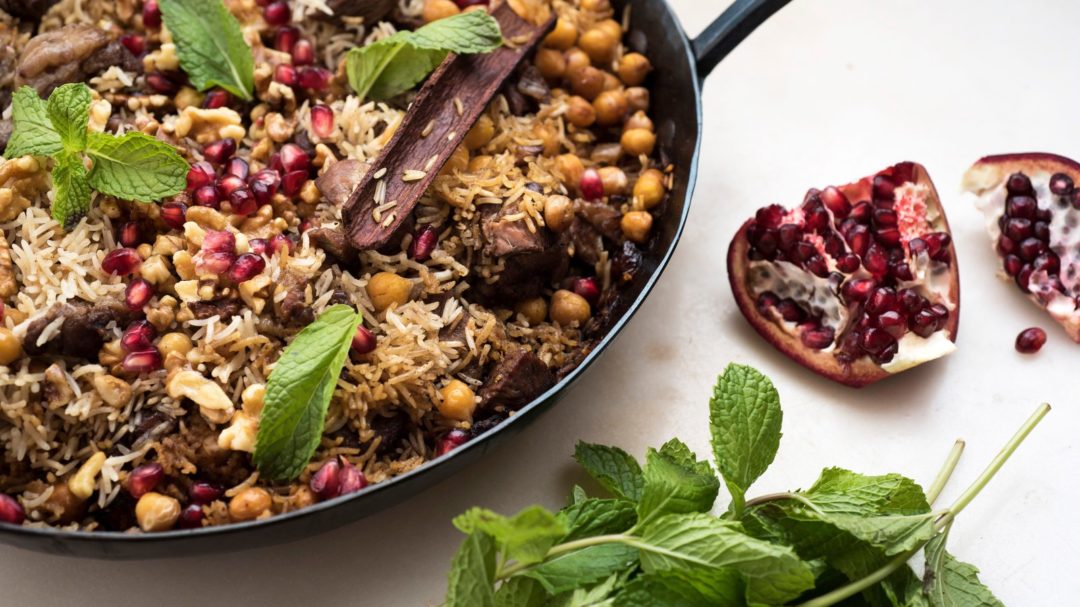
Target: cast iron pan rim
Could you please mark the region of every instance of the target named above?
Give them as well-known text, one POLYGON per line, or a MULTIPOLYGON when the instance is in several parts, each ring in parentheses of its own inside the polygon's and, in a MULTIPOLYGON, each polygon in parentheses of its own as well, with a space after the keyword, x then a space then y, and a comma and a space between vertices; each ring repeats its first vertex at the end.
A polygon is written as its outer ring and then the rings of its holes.
MULTIPOLYGON (((495 427, 447 454, 430 461, 413 470, 389 480, 372 485, 357 493, 339 497, 290 512, 260 520, 191 529, 149 533, 131 533, 111 531, 75 531, 36 527, 0 525, 0 534, 24 537, 38 542, 53 541, 96 544, 114 544, 167 543, 171 540, 196 541, 200 538, 246 532, 255 528, 270 529, 277 524, 311 515, 409 482, 460 455, 480 448, 497 434, 511 429, 520 430, 550 407, 554 396, 568 389, 608 347, 640 308, 667 267, 685 228, 696 183, 701 138, 702 111, 700 78, 692 76, 689 84, 696 109, 697 134, 687 176, 685 200, 671 243, 658 262, 655 270, 647 280, 641 291, 618 321, 576 368, 546 392, 495 427)), ((689 40, 679 20, 673 18, 677 36, 681 40, 686 62, 692 73, 696 62, 689 40)), ((666 5, 664 0, 656 0, 666 5)))

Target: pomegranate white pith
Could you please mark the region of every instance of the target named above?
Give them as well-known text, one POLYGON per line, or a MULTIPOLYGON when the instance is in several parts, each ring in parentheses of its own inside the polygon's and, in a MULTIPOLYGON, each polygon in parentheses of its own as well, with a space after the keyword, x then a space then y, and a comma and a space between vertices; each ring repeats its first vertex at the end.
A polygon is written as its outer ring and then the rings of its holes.
POLYGON ((1046 153, 1026 153, 985 157, 978 161, 965 175, 963 185, 985 217, 993 248, 1001 258, 1000 275, 1011 282, 1033 302, 1047 311, 1053 319, 1062 325, 1073 340, 1080 342, 1080 188, 1080 164, 1067 158, 1046 153))
POLYGON ((788 211, 776 205, 763 208, 740 228, 728 253, 729 276, 738 305, 753 327, 769 342, 801 364, 833 380, 852 386, 865 385, 953 352, 959 311, 959 286, 956 262, 946 219, 931 181, 920 164, 902 163, 851 184, 809 191, 801 207, 788 211))

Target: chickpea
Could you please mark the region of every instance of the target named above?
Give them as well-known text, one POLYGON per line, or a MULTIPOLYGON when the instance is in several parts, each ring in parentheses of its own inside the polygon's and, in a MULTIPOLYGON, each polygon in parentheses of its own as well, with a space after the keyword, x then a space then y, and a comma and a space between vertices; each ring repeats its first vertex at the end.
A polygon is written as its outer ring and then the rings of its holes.
POLYGON ((570 187, 577 187, 581 180, 584 170, 584 166, 580 158, 574 154, 567 153, 557 156, 555 160, 555 171, 560 177, 563 184, 570 187))
POLYGON ((644 81, 648 73, 652 68, 651 64, 647 58, 643 55, 638 53, 628 53, 619 60, 617 71, 620 79, 628 86, 632 87, 641 85, 644 81))
POLYGON ((578 41, 578 45, 590 58, 595 64, 603 66, 610 64, 614 57, 616 49, 618 43, 618 39, 613 37, 605 30, 598 27, 582 33, 578 41))
POLYGON ((136 519, 140 528, 146 532, 155 532, 168 530, 174 526, 180 515, 181 509, 179 501, 174 498, 155 492, 149 492, 140 497, 135 507, 136 519))
POLYGON ((455 3, 451 0, 424 0, 424 3, 421 15, 424 22, 428 23, 460 13, 461 11, 455 3))
POLYGON ((610 166, 597 169, 604 188, 605 195, 609 196, 619 194, 624 194, 628 189, 629 184, 628 179, 624 171, 617 167, 610 166))
POLYGON ((171 332, 162 336, 158 342, 158 346, 163 358, 168 357, 171 353, 176 353, 181 356, 185 356, 190 352, 193 347, 192 341, 186 334, 177 332, 171 332))
POLYGON ((547 47, 562 50, 564 51, 572 47, 577 40, 578 35, 578 31, 575 25, 569 19, 559 18, 556 23, 552 31, 544 38, 543 45, 547 47))
POLYGON ((619 90, 612 90, 600 93, 593 102, 593 107, 596 113, 596 122, 602 126, 613 126, 622 122, 627 113, 629 106, 624 92, 619 90))
POLYGON ((569 76, 570 86, 574 93, 580 95, 590 101, 594 99, 603 91, 604 83, 604 75, 602 71, 592 66, 587 66, 576 70, 568 72, 569 76))
POLYGON ((482 147, 491 141, 495 133, 494 121, 486 114, 482 114, 463 140, 465 147, 469 150, 473 150, 482 147))
POLYGON ((479 155, 474 157, 469 161, 468 172, 473 173, 477 173, 493 166, 494 164, 494 160, 492 156, 488 155, 479 155))
POLYGON ((571 291, 560 289, 553 294, 549 310, 551 320, 562 326, 568 326, 576 322, 580 325, 585 323, 591 317, 591 308, 588 302, 581 296, 571 291))
POLYGON ((624 88, 622 82, 613 74, 605 71, 603 74, 604 76, 604 81, 602 89, 604 91, 611 91, 624 88))
POLYGON ((402 305, 409 301, 412 289, 412 281, 390 272, 379 272, 371 277, 366 287, 367 293, 376 311, 380 312, 394 305, 402 305))
POLYGON ((578 96, 571 96, 567 101, 566 119, 573 125, 580 128, 586 128, 592 125, 596 120, 597 116, 594 106, 582 97, 578 96))
POLYGON ((236 494, 230 501, 228 507, 230 518, 235 522, 254 520, 270 509, 271 503, 271 496, 266 490, 258 487, 248 487, 236 494))
POLYGON ((558 80, 562 78, 565 73, 567 65, 566 59, 562 52, 556 49, 548 48, 542 48, 537 51, 534 61, 536 66, 543 77, 549 80, 558 80))
POLYGON ((591 12, 598 13, 605 12, 611 9, 610 0, 580 0, 580 6, 581 10, 591 12))
POLYGON ((461 145, 457 147, 441 170, 439 174, 446 175, 450 174, 454 171, 463 171, 467 169, 469 161, 469 151, 466 146, 461 145))
POLYGON ((561 149, 562 143, 557 132, 552 129, 547 127, 541 123, 537 123, 532 130, 534 137, 542 141, 543 151, 543 155, 549 157, 557 155, 561 149))
POLYGON ((583 68, 591 66, 591 61, 587 54, 580 49, 575 47, 565 52, 564 56, 566 65, 564 75, 568 76, 572 73, 583 68))
POLYGON ((0 328, 0 365, 6 366, 12 363, 20 357, 22 353, 21 343, 11 330, 6 328, 0 328))
POLYGON ((540 324, 546 319, 548 311, 547 302, 541 297, 537 297, 524 300, 518 303, 515 308, 516 313, 524 317, 532 327, 540 324))
POLYGON ((552 230, 556 232, 561 232, 569 228, 574 218, 573 202, 567 197, 562 195, 553 195, 546 200, 544 210, 544 220, 546 225, 552 230))
POLYGON ((626 130, 621 136, 620 143, 624 151, 633 156, 646 155, 650 155, 653 151, 656 141, 656 135, 650 131, 638 128, 626 130))
POLYGON ((649 210, 658 205, 663 199, 665 193, 664 178, 663 174, 657 169, 648 169, 641 174, 634 186, 633 193, 634 198, 638 200, 644 209, 649 210))
POLYGON ((625 237, 634 242, 640 244, 644 244, 648 239, 649 233, 651 229, 653 221, 652 215, 645 211, 629 211, 622 218, 620 224, 621 229, 625 237))
POLYGON ((623 126, 624 131, 631 129, 644 129, 650 131, 654 131, 654 122, 649 118, 645 112, 641 111, 637 111, 627 119, 623 126))
POLYGON ((442 399, 438 406, 439 411, 444 417, 458 421, 471 421, 476 407, 476 401, 474 392, 468 385, 458 379, 452 379, 440 392, 442 399))
POLYGON ((625 92, 631 112, 638 112, 636 111, 648 112, 650 101, 650 97, 648 89, 641 87, 629 87, 625 92))

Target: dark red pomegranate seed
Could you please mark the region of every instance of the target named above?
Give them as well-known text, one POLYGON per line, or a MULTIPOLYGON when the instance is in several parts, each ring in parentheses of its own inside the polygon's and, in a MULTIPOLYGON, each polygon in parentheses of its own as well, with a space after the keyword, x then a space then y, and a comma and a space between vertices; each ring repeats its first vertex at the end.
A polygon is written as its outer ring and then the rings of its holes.
POLYGON ((876 226, 887 227, 892 227, 897 225, 898 221, 897 213, 892 209, 880 208, 873 211, 873 222, 876 226))
POLYGON ((155 29, 161 26, 162 21, 160 9, 156 0, 146 0, 143 4, 142 10, 143 26, 149 29, 155 29))
POLYGON ((141 264, 141 258, 135 250, 131 248, 120 248, 109 252, 102 260, 101 265, 103 271, 115 275, 126 275, 131 274, 138 270, 141 264))
POLYGON ((196 504, 208 504, 216 500, 220 499, 224 492, 223 487, 206 482, 194 482, 189 489, 189 498, 196 504))
POLYGON ((1015 241, 1021 241, 1026 238, 1030 237, 1033 233, 1033 221, 1023 218, 1015 217, 1007 220, 1005 227, 1005 234, 1011 239, 1015 241))
POLYGON ((176 526, 181 529, 193 529, 202 527, 202 523, 204 519, 204 514, 201 506, 197 504, 190 504, 182 511, 176 526))
POLYGON ((837 259, 836 264, 838 270, 845 273, 849 274, 854 272, 861 266, 861 262, 858 256, 853 254, 845 254, 837 259))
POLYGON ((236 258, 235 253, 223 251, 208 252, 204 251, 196 257, 196 268, 200 274, 208 274, 221 275, 229 270, 236 258))
POLYGON ((228 175, 236 176, 242 179, 247 179, 250 171, 249 165, 247 161, 241 158, 232 158, 226 165, 224 173, 228 175))
POLYGON ((880 228, 875 231, 874 235, 878 242, 889 247, 893 247, 899 245, 901 240, 901 236, 899 231, 897 228, 890 227, 886 228, 880 228))
POLYGON ((1034 270, 1030 264, 1025 264, 1016 275, 1015 278, 1017 285, 1025 292, 1030 292, 1030 280, 1034 270))
POLYGON ((1038 352, 1046 342, 1047 338, 1046 332, 1042 328, 1033 327, 1023 330, 1017 337, 1015 343, 1015 347, 1018 352, 1028 354, 1032 354, 1038 352))
POLYGON ((164 476, 163 466, 153 461, 152 463, 144 464, 133 469, 124 481, 123 486, 133 498, 138 499, 155 488, 164 476))
POLYGON ((282 169, 281 173, 286 173, 296 171, 309 171, 310 163, 307 153, 298 145, 291 143, 287 143, 280 149, 278 158, 282 169))
POLYGON ((332 110, 328 106, 321 104, 316 104, 311 109, 311 124, 313 133, 323 139, 330 137, 334 131, 334 115, 332 110))
POLYGON ((873 206, 867 201, 861 201, 853 207, 848 217, 854 221, 861 224, 868 224, 872 218, 873 206))
POLYGON ((1049 243, 1050 237, 1050 232, 1049 223, 1045 221, 1036 221, 1033 227, 1033 233, 1034 237, 1046 243, 1049 243))
POLYGON ((366 487, 367 483, 366 478, 361 471, 342 457, 341 460, 341 468, 339 474, 340 495, 346 495, 357 492, 366 487))
POLYGON ((6 494, 0 493, 0 523, 15 525, 21 525, 25 519, 25 511, 22 505, 14 498, 6 494))
POLYGON ((444 455, 466 443, 469 439, 468 434, 463 431, 455 429, 446 434, 439 442, 436 451, 436 455, 440 456, 444 455))
POLYGON ((873 276, 879 280, 887 275, 888 271, 888 260, 883 250, 875 243, 872 243, 863 257, 863 263, 866 268, 873 276))
POLYGON ((284 175, 282 182, 282 192, 288 196, 295 196, 300 193, 303 186, 307 182, 308 173, 306 170, 290 171, 284 175))
POLYGON ((121 345, 124 350, 128 352, 140 352, 153 349, 153 340, 157 337, 157 332, 153 325, 145 320, 139 320, 131 323, 125 330, 121 338, 121 345))
POLYGON ((295 87, 298 82, 297 71, 293 66, 286 64, 280 64, 275 67, 273 79, 275 81, 290 87, 295 87))
POLYGON ((779 227, 785 212, 782 206, 774 204, 757 210, 755 221, 761 226, 769 228, 775 228, 779 227))
POLYGON ((219 89, 215 89, 208 92, 204 98, 202 105, 203 108, 208 109, 215 109, 229 106, 232 102, 231 94, 226 91, 219 89))
POLYGON ((585 299, 591 306, 595 307, 599 302, 601 293, 599 285, 597 281, 594 277, 585 277, 575 279, 572 284, 572 288, 573 292, 585 299))
POLYGON ((804 264, 806 269, 813 274, 819 277, 825 278, 829 275, 829 271, 827 263, 822 256, 814 254, 805 260, 804 264))
POLYGON ((249 240, 249 245, 251 253, 258 255, 264 255, 268 253, 269 249, 269 240, 264 238, 254 238, 249 240))
POLYGON ((876 285, 875 281, 871 279, 853 279, 845 283, 842 288, 842 294, 846 302, 848 303, 865 301, 875 289, 876 285))
POLYGON ((209 252, 220 252, 235 253, 236 241, 235 235, 232 232, 215 230, 207 230, 205 234, 201 247, 202 251, 209 252))
POLYGON ((269 168, 265 168, 251 175, 248 181, 250 186, 257 182, 264 183, 272 187, 276 192, 276 189, 280 183, 281 177, 279 171, 269 168))
POLYGON ((432 226, 424 226, 415 236, 409 247, 409 256, 416 261, 422 262, 429 259, 437 244, 438 240, 438 233, 432 226))
POLYGON ((258 180, 252 180, 250 183, 250 189, 258 206, 264 205, 270 203, 277 189, 277 185, 258 180))
POLYGON ((874 177, 872 184, 872 194, 875 202, 893 202, 895 195, 895 189, 896 185, 891 178, 886 175, 878 175, 874 177))
POLYGON ((833 343, 835 335, 834 330, 829 327, 809 327, 801 332, 800 337, 803 344, 810 348, 820 350, 826 348, 833 343))
POLYGON ((867 311, 873 314, 880 314, 889 311, 894 311, 899 310, 899 299, 895 290, 890 287, 880 287, 873 292, 866 306, 867 311))
POLYGON ((312 476, 309 482, 309 486, 313 494, 320 500, 327 500, 336 497, 340 494, 340 482, 339 473, 342 467, 337 460, 331 459, 323 464, 312 476))
POLYGON ((146 81, 148 85, 154 92, 165 95, 174 95, 179 91, 180 86, 166 75, 160 72, 151 72, 146 75, 146 81))
POLYGON ((245 181, 239 177, 232 175, 226 175, 217 181, 217 186, 222 196, 227 197, 237 190, 248 187, 245 181))
POLYGON ((292 240, 287 236, 283 234, 279 234, 270 239, 270 250, 272 254, 280 253, 283 249, 287 249, 291 250, 294 246, 292 240))
POLYGON ((861 257, 865 256, 868 252, 871 242, 871 235, 868 227, 858 224, 851 229, 847 235, 847 241, 852 251, 861 257))
POLYGON ((174 201, 170 201, 163 204, 160 212, 162 220, 171 228, 176 229, 181 229, 186 220, 186 216, 187 206, 180 202, 174 201))
POLYGON ((1074 187, 1074 181, 1070 176, 1062 173, 1057 173, 1052 176, 1049 183, 1049 188, 1055 195, 1063 196, 1072 194, 1074 187))
POLYGON ((135 247, 141 242, 140 231, 140 225, 136 222, 126 222, 119 227, 117 240, 122 246, 129 247, 135 247))
POLYGON ((1054 252, 1043 252, 1032 262, 1032 266, 1035 271, 1043 271, 1050 275, 1054 275, 1058 274, 1061 268, 1060 259, 1054 252))
POLYGON ((141 278, 134 278, 127 286, 125 290, 125 302, 128 308, 133 311, 141 310, 150 300, 154 294, 154 288, 149 282, 141 278))
POLYGON ((246 187, 235 189, 229 196, 229 202, 233 213, 237 215, 245 216, 249 215, 257 210, 259 205, 252 191, 246 187))
POLYGON ((805 320, 805 313, 801 307, 792 299, 788 298, 780 301, 776 306, 776 310, 785 321, 799 323, 805 320))
POLYGON ((363 326, 359 326, 353 339, 351 344, 352 352, 358 355, 364 355, 370 353, 375 349, 377 341, 375 335, 369 330, 363 326))
POLYGON ((777 231, 779 248, 786 252, 790 251, 801 240, 803 232, 798 225, 788 223, 781 225, 777 231))
POLYGON ((289 26, 278 29, 274 39, 274 48, 278 51, 285 53, 289 53, 300 38, 300 31, 296 27, 289 26))
POLYGON ((847 197, 837 188, 833 186, 829 186, 824 189, 821 194, 821 198, 825 205, 834 215, 839 220, 846 218, 852 210, 852 206, 847 197))
POLYGON ((211 184, 216 180, 216 173, 212 165, 205 161, 199 161, 191 166, 187 174, 187 181, 186 190, 193 191, 203 186, 211 184))
POLYGON ((890 265, 890 274, 899 281, 911 281, 915 279, 909 264, 906 262, 899 262, 894 264, 890 265))
POLYGON ((883 352, 891 345, 896 345, 896 340, 892 335, 883 329, 873 328, 869 328, 862 334, 861 343, 862 348, 869 353, 874 354, 883 352))
POLYGON ((291 10, 287 3, 282 1, 276 1, 268 4, 264 10, 264 18, 269 25, 276 26, 281 26, 287 24, 291 18, 291 10))
POLYGON ((1038 205, 1036 199, 1030 196, 1022 195, 1018 195, 1007 198, 1006 205, 1006 214, 1010 217, 1018 217, 1033 220, 1037 218, 1038 210, 1038 205))
POLYGON ((152 372, 161 369, 163 361, 159 351, 155 349, 139 352, 133 352, 126 355, 122 363, 122 368, 128 372, 137 373, 141 373, 152 372))
POLYGON ((137 57, 141 57, 145 51, 145 39, 141 36, 134 34, 123 34, 119 39, 120 43, 131 53, 137 57))
POLYGON ((909 321, 909 326, 914 333, 924 338, 928 338, 934 333, 941 329, 942 321, 934 311, 928 307, 915 313, 909 321))
POLYGON ((235 259, 228 271, 228 278, 233 282, 238 284, 250 280, 261 273, 265 269, 266 263, 262 256, 252 253, 245 253, 235 259))
POLYGON ((311 42, 305 39, 299 39, 291 47, 291 54, 294 65, 300 66, 304 66, 313 64, 315 60, 315 55, 314 48, 311 42))
POLYGON ((216 185, 207 185, 201 187, 196 190, 193 196, 194 201, 197 205, 202 206, 210 207, 215 209, 220 207, 221 197, 221 193, 216 185))
POLYGON ((756 302, 756 306, 759 312, 766 315, 770 309, 775 307, 779 303, 780 299, 775 293, 769 292, 765 292, 758 296, 756 302))
POLYGON ((226 138, 207 144, 203 149, 203 154, 206 159, 212 163, 219 164, 224 163, 231 158, 236 151, 236 141, 230 138, 226 138))
POLYGON ((329 85, 333 75, 329 70, 323 68, 310 66, 301 68, 298 73, 297 81, 300 87, 320 91, 326 89, 329 85))
POLYGON ((948 253, 951 242, 951 237, 948 233, 942 232, 934 232, 924 236, 924 240, 926 241, 931 259, 938 261, 944 261, 948 259, 948 253))
POLYGON ((1041 253, 1045 250, 1045 244, 1041 241, 1035 238, 1027 238, 1020 243, 1019 248, 1019 256, 1026 261, 1032 261, 1041 253))
POLYGON ((1006 183, 1008 192, 1011 194, 1027 194, 1032 192, 1032 186, 1029 178, 1021 172, 1010 175, 1006 183))
POLYGON ((604 195, 603 183, 597 170, 589 168, 584 171, 579 185, 583 198, 588 201, 595 201, 601 199, 604 195))

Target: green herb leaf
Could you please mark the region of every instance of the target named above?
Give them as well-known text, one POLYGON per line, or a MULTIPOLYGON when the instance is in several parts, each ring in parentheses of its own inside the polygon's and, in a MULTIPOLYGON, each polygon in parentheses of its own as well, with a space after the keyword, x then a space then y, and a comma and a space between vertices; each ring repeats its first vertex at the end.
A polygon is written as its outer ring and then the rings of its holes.
POLYGON ((87 212, 90 206, 91 192, 87 172, 80 155, 62 151, 55 159, 52 175, 54 197, 51 208, 52 217, 65 228, 69 228, 79 218, 87 212))
POLYGON ((592 584, 607 578, 613 574, 630 568, 637 563, 638 551, 634 548, 621 543, 605 543, 561 554, 522 572, 521 575, 535 579, 540 582, 550 594, 557 594, 592 584))
POLYGON ((65 149, 70 152, 81 152, 87 147, 87 127, 89 119, 89 110, 92 100, 90 89, 84 83, 72 83, 62 85, 54 90, 47 101, 47 115, 53 127, 59 135, 65 149))
POLYGON ((466 533, 480 531, 489 535, 499 544, 500 550, 523 565, 542 561, 552 546, 567 533, 567 528, 552 513, 539 506, 533 506, 523 510, 513 517, 508 518, 482 508, 473 508, 454 519, 453 524, 460 530, 466 533))
POLYGON ((647 452, 642 496, 638 505, 639 527, 645 527, 662 515, 702 512, 708 511, 716 500, 720 483, 707 462, 698 460, 687 447, 676 439, 672 439, 658 451, 651 449, 647 452))
POLYGON ((320 441, 329 404, 362 315, 349 306, 335 305, 326 309, 317 320, 303 329, 287 347, 275 365, 267 383, 264 408, 261 414, 253 460, 263 477, 276 480, 290 480, 296 478, 307 464, 320 441))
POLYGON ((627 583, 616 596, 615 604, 621 607, 653 607, 660 605, 667 607, 713 607, 717 605, 734 605, 743 604, 741 584, 737 581, 735 587, 726 601, 721 602, 710 599, 708 594, 699 592, 694 583, 690 583, 676 572, 661 572, 641 575, 627 583))
POLYGON ((543 607, 547 601, 549 595, 538 581, 527 577, 514 577, 501 585, 494 597, 496 607, 543 607))
POLYGON ((473 532, 466 538, 453 560, 449 577, 449 585, 445 603, 447 607, 495 607, 495 596, 493 587, 495 575, 495 541, 482 532, 473 532))
POLYGON ((637 522, 637 514, 633 504, 625 500, 592 498, 572 504, 558 513, 557 517, 567 530, 566 535, 559 541, 567 542, 592 536, 619 533, 630 529, 637 522))
POLYGON ((825 469, 813 486, 802 494, 813 502, 819 509, 832 514, 847 514, 867 516, 876 516, 888 514, 922 514, 930 511, 930 507, 920 486, 912 480, 901 475, 893 473, 877 476, 869 476, 836 467, 825 469))
POLYGON ((774 460, 781 436, 782 412, 777 391, 769 379, 753 368, 742 365, 731 364, 719 378, 710 403, 710 425, 715 462, 732 497, 733 509, 737 515, 742 513, 746 492, 755 480, 760 477, 774 460))
POLYGON ((172 33, 181 65, 194 86, 201 91, 218 86, 245 100, 251 100, 254 87, 254 63, 252 50, 245 41, 239 22, 220 0, 160 0, 159 4, 165 24, 172 33))
POLYGON ((923 582, 931 607, 1003 607, 1001 601, 980 581, 977 568, 967 563, 958 560, 945 550, 948 533, 943 533, 929 542, 925 549, 926 568, 923 582))
POLYGON ((171 145, 140 132, 132 131, 119 137, 98 133, 90 133, 87 152, 95 162, 89 176, 91 185, 100 192, 123 199, 151 202, 174 195, 184 190, 189 166, 171 145))
POLYGON ((636 459, 618 447, 613 447, 582 442, 577 442, 574 458, 602 487, 618 497, 635 502, 640 499, 644 482, 641 468, 636 459))
POLYGON ((410 32, 409 43, 418 48, 433 50, 443 50, 461 54, 473 54, 490 52, 500 47, 503 41, 500 27, 497 21, 487 11, 470 11, 434 21, 410 32))
POLYGON ((49 120, 46 102, 38 97, 37 91, 28 86, 21 86, 12 96, 12 132, 4 152, 4 157, 10 159, 27 155, 44 156, 53 156, 61 152, 64 148, 60 135, 56 131, 49 120))
POLYGON ((919 515, 894 515, 871 517, 837 514, 820 516, 820 520, 849 533, 858 539, 884 551, 886 555, 900 554, 915 548, 936 535, 934 522, 937 517, 933 512, 919 515))

